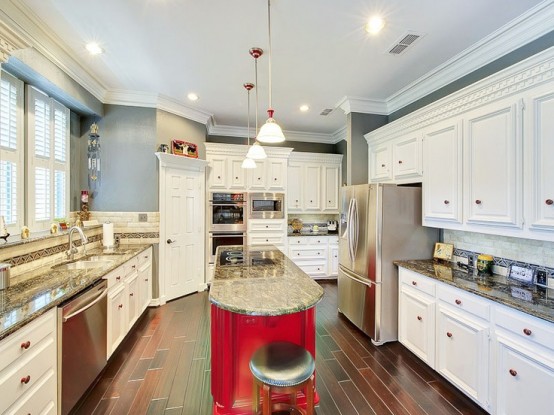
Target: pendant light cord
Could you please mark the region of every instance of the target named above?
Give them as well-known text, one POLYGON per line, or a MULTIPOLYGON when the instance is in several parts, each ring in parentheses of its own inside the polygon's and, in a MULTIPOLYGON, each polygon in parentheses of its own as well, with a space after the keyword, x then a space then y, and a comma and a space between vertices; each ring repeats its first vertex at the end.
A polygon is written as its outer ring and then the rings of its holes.
POLYGON ((272 52, 271 31, 271 21, 270 6, 271 8, 270 0, 268 0, 268 26, 269 48, 269 52, 268 56, 269 64, 269 80, 268 85, 269 83, 269 109, 272 110, 272 72, 271 67, 272 69, 271 60, 272 52))
POLYGON ((258 70, 257 63, 258 59, 256 57, 255 59, 255 83, 256 87, 255 96, 256 103, 255 110, 255 137, 257 140, 258 130, 258 87, 257 89, 258 81, 258 70))
POLYGON ((249 147, 250 143, 250 91, 248 88, 247 93, 248 99, 248 103, 247 108, 248 108, 247 127, 247 144, 249 147))

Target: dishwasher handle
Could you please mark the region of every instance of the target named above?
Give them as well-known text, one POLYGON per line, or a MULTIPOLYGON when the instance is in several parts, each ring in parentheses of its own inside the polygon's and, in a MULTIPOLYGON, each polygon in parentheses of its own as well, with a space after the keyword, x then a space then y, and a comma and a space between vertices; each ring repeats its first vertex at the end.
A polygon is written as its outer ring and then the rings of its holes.
POLYGON ((85 304, 84 306, 73 312, 67 315, 63 316, 63 323, 67 322, 67 321, 90 308, 107 296, 108 292, 107 286, 104 290, 100 291, 100 293, 94 300, 90 302, 85 304))

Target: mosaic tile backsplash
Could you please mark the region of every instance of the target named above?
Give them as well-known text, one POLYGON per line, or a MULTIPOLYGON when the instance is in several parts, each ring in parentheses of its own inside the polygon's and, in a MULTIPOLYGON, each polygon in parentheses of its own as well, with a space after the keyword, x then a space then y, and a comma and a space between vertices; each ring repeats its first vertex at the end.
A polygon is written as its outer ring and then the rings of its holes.
POLYGON ((554 243, 552 242, 524 239, 494 235, 488 235, 470 232, 447 230, 443 230, 443 242, 454 244, 454 261, 459 261, 466 262, 468 257, 476 258, 478 254, 488 254, 494 256, 494 272, 503 275, 507 274, 508 268, 511 264, 529 267, 534 269, 546 271, 550 278, 554 278, 554 243))

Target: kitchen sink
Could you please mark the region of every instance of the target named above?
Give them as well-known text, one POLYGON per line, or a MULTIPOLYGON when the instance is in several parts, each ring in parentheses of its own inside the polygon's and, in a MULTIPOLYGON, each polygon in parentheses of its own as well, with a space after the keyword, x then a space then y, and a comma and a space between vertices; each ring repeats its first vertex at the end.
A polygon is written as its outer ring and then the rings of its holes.
POLYGON ((110 267, 113 263, 113 261, 105 260, 83 260, 79 261, 63 264, 53 267, 54 268, 60 270, 83 270, 110 267))
POLYGON ((114 255, 94 255, 87 257, 83 260, 88 261, 96 262, 101 261, 109 261, 111 262, 115 260, 114 255))

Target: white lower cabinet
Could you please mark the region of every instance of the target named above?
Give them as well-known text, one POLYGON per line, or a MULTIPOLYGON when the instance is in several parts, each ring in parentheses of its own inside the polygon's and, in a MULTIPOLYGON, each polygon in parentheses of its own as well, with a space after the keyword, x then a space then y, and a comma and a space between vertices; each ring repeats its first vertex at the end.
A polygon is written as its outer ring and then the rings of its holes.
POLYGON ((274 245, 283 252, 286 253, 286 246, 287 242, 286 235, 286 223, 285 219, 252 219, 247 222, 248 230, 247 235, 248 245, 252 246, 261 245, 274 245))
POLYGON ((6 338, 0 342, 0 414, 25 414, 29 413, 56 414, 58 410, 57 393, 57 328, 56 309, 52 309, 26 326, 6 338))
POLYGON ((554 324, 406 269, 399 268, 400 285, 399 294, 399 341, 490 413, 499 415, 554 414, 554 324))
POLYGON ((306 273, 311 277, 316 279, 332 277, 338 275, 338 236, 320 235, 322 236, 310 236, 288 237, 288 257, 306 273))
POLYGON ((126 296, 125 285, 122 283, 115 287, 109 289, 108 298, 107 323, 107 357, 109 358, 123 339, 127 331, 126 322, 127 320, 125 303, 126 296))
POLYGON ((332 277, 337 277, 338 275, 339 263, 339 257, 338 259, 339 253, 338 244, 332 244, 331 241, 329 246, 328 269, 328 275, 332 277))

